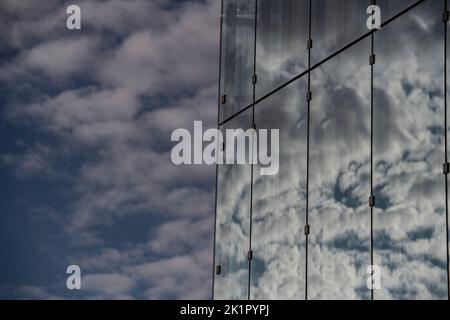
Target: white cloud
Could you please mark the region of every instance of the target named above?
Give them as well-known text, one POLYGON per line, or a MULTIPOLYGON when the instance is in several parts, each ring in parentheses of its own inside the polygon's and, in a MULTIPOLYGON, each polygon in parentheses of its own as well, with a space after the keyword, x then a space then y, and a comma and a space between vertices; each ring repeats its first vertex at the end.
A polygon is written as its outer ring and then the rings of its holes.
POLYGON ((55 76, 59 78, 63 77, 67 77, 75 73, 86 72, 89 65, 93 64, 95 60, 97 52, 98 40, 86 37, 66 38, 44 43, 36 46, 27 52, 23 53, 23 61, 24 65, 32 70, 41 71, 51 76, 55 76))
POLYGON ((126 275, 117 273, 107 273, 105 274, 90 274, 83 276, 82 281, 82 288, 90 292, 99 294, 98 298, 107 299, 131 299, 132 295, 131 291, 136 284, 134 280, 130 277, 126 275))

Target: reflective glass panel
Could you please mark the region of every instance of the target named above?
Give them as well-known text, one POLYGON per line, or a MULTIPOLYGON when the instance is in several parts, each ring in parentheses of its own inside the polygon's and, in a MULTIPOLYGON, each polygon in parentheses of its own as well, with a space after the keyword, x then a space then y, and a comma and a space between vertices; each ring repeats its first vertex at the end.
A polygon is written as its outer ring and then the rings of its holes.
POLYGON ((260 170, 268 166, 259 165, 255 167, 253 213, 252 242, 253 256, 251 274, 251 299, 304 299, 305 271, 305 237, 303 233, 303 228, 305 223, 306 197, 306 161, 307 107, 305 97, 307 90, 307 78, 301 79, 276 93, 256 106, 256 122, 258 130, 265 129, 269 130, 274 129, 279 129, 279 146, 278 150, 271 143, 269 148, 272 158, 279 157, 279 165, 275 166, 275 159, 271 163, 273 169, 279 167, 278 173, 271 175, 266 175, 260 170))
POLYGON ((351 42, 369 31, 366 25, 368 16, 366 12, 370 1, 368 0, 312 0, 312 30, 313 48, 311 54, 311 63, 314 65, 351 42))
POLYGON ((221 85, 221 95, 226 95, 226 103, 220 106, 220 119, 224 120, 251 103, 253 98, 253 91, 252 78, 254 66, 255 22, 255 0, 223 0, 222 38, 221 85))
POLYGON ((310 160, 309 220, 311 227, 308 249, 308 299, 370 299, 370 291, 366 285, 366 270, 370 263, 370 210, 368 206, 368 199, 370 195, 370 69, 368 63, 370 48, 369 39, 365 39, 312 72, 311 131, 310 160))
POLYGON ((309 18, 309 0, 260 0, 258 3, 258 15, 256 73, 258 76, 258 81, 256 87, 256 95, 257 99, 271 91, 280 85, 286 82, 298 74, 306 70, 308 59, 307 45, 309 18))
MULTIPOLYGON (((419 1, 417 0, 377 0, 376 2, 379 7, 380 7, 381 11, 381 21, 383 22, 394 16, 407 8, 417 2, 419 1)), ((431 0, 434 1, 436 0, 431 0)))
POLYGON ((377 60, 375 68, 374 115, 374 184, 376 200, 376 206, 374 210, 374 226, 375 230, 374 247, 374 263, 380 267, 381 281, 381 289, 375 291, 375 299, 438 299, 447 297, 445 229, 445 209, 444 176, 442 172, 442 164, 444 160, 443 95, 443 30, 442 17, 443 5, 442 1, 425 1, 375 34, 375 49, 377 60))
MULTIPOLYGON (((215 276, 215 299, 248 299, 248 265, 247 254, 249 245, 250 200, 251 166, 248 164, 244 165, 236 164, 224 164, 218 166, 217 197, 216 230, 216 251, 215 264, 221 266, 221 273, 215 276)), ((225 138, 227 129, 239 129, 246 130, 251 127, 252 121, 252 111, 248 110, 225 124, 221 129, 225 138)))

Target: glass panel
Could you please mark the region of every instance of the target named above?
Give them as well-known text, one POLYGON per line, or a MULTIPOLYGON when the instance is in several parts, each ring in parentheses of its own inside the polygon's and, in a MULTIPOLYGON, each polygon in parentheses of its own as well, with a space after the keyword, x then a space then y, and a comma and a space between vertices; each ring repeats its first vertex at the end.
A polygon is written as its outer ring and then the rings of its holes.
POLYGON ((253 98, 253 90, 252 79, 254 64, 254 49, 255 37, 254 39, 255 0, 224 0, 224 6, 222 38, 222 46, 221 95, 226 95, 226 103, 220 107, 220 121, 224 120, 251 103, 253 98))
POLYGON ((367 277, 366 270, 370 263, 370 210, 368 206, 368 199, 370 195, 370 69, 368 63, 370 52, 370 40, 365 39, 312 72, 310 171, 309 218, 311 228, 308 257, 308 299, 370 299, 370 292, 366 284, 367 277))
MULTIPOLYGON (((248 263, 247 254, 249 246, 250 197, 251 171, 251 165, 225 164, 218 167, 217 195, 216 245, 216 256, 215 260, 216 264, 221 266, 221 273, 215 276, 215 299, 248 299, 248 263)), ((246 130, 251 127, 252 121, 252 110, 250 109, 227 123, 221 129, 225 138, 225 129, 241 129, 246 130)))
POLYGON ((256 87, 256 97, 259 98, 292 78, 306 69, 308 60, 307 44, 309 19, 309 0, 260 0, 258 3, 258 16, 256 73, 258 76, 258 83, 256 87))
POLYGON ((368 15, 366 12, 370 2, 369 0, 312 0, 312 29, 313 49, 311 53, 311 63, 314 65, 359 37, 369 31, 366 25, 368 15))
POLYGON ((383 22, 404 10, 416 2, 418 2, 418 0, 377 0, 377 5, 380 7, 381 11, 381 21, 383 22))
POLYGON ((304 299, 305 269, 305 237, 303 233, 303 228, 305 223, 306 189, 306 158, 307 112, 306 98, 307 86, 307 78, 305 77, 287 87, 260 103, 256 108, 256 123, 258 129, 279 129, 279 154, 274 148, 270 148, 273 157, 279 156, 279 172, 274 175, 263 175, 259 165, 255 167, 253 212, 252 243, 253 255, 251 275, 252 284, 251 289, 251 299, 304 299))
POLYGON ((374 263, 381 267, 381 290, 375 290, 375 299, 439 299, 447 297, 445 238, 445 209, 444 176, 442 172, 442 164, 444 160, 443 95, 443 33, 442 18, 443 5, 442 1, 426 1, 375 34, 375 49, 377 60, 375 68, 374 115, 374 187, 376 199, 376 207, 374 211, 374 263))

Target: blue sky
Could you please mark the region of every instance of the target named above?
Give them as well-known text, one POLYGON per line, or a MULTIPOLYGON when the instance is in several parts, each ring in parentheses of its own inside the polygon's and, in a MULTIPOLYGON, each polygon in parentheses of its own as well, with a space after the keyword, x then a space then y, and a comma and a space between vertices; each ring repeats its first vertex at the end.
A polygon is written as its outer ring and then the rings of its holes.
POLYGON ((0 216, 0 298, 125 298, 158 299, 209 298, 211 286, 212 238, 214 207, 214 167, 175 167, 170 160, 170 133, 178 127, 191 128, 194 120, 203 120, 205 126, 215 126, 218 69, 219 1, 121 0, 89 1, 23 1, 8 0, 0 2, 0 141, 0 216), (82 11, 82 31, 67 31, 65 9, 70 4, 78 4, 82 11), (82 271, 82 291, 66 290, 66 266, 78 264, 82 271))

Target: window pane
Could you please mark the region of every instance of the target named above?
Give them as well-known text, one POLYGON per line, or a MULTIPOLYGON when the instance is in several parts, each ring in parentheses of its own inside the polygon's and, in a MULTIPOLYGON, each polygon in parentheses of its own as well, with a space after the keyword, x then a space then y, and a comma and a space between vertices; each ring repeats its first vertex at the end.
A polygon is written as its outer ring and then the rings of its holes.
POLYGON ((308 59, 307 47, 309 16, 309 0, 260 0, 258 3, 258 16, 256 73, 258 76, 258 82, 256 88, 256 97, 258 98, 266 94, 280 85, 286 82, 298 74, 306 70, 308 59))
POLYGON ((443 5, 442 1, 426 1, 405 15, 388 25, 375 35, 375 48, 377 59, 375 68, 374 125, 374 183, 376 202, 374 213, 375 241, 375 263, 381 267, 381 290, 375 290, 375 299, 435 299, 447 297, 445 238, 445 209, 444 176, 442 172, 442 164, 444 160, 443 95, 443 30, 442 17, 443 5))
POLYGON ((279 154, 271 147, 272 158, 279 155, 279 171, 274 175, 263 175, 259 165, 255 167, 252 241, 253 257, 251 275, 252 282, 251 291, 251 299, 304 299, 305 269, 305 237, 303 233, 303 228, 305 223, 306 189, 306 145, 307 123, 307 109, 305 97, 307 90, 307 78, 302 78, 259 104, 256 108, 256 123, 258 129, 279 129, 279 154))
POLYGON ((252 79, 254 64, 254 39, 255 0, 224 0, 224 11, 222 37, 222 46, 221 95, 226 95, 226 103, 220 107, 220 119, 223 120, 227 118, 251 103, 253 98, 253 90, 252 79))
MULTIPOLYGON (((248 277, 248 264, 247 255, 249 244, 250 199, 251 168, 250 165, 228 164, 230 165, 218 165, 217 198, 216 235, 216 253, 215 264, 221 266, 221 273, 215 276, 215 299, 247 299, 248 277)), ((251 110, 248 110, 234 119, 226 123, 222 130, 224 138, 226 129, 243 129, 244 131, 251 127, 252 121, 251 110)))
MULTIPOLYGON (((377 0, 377 5, 380 7, 381 11, 381 21, 383 22, 394 16, 407 8, 411 5, 419 1, 417 0, 377 0)), ((403 17, 399 19, 403 19, 405 17, 403 17)))
POLYGON ((312 0, 312 29, 313 49, 311 53, 312 66, 369 31, 366 25, 368 16, 366 12, 370 2, 369 0, 312 0))
POLYGON ((370 291, 366 285, 366 270, 370 263, 370 209, 367 204, 370 193, 370 69, 368 63, 370 52, 370 40, 365 39, 312 72, 311 132, 310 163, 309 219, 311 227, 308 251, 308 299, 370 299, 370 291))

